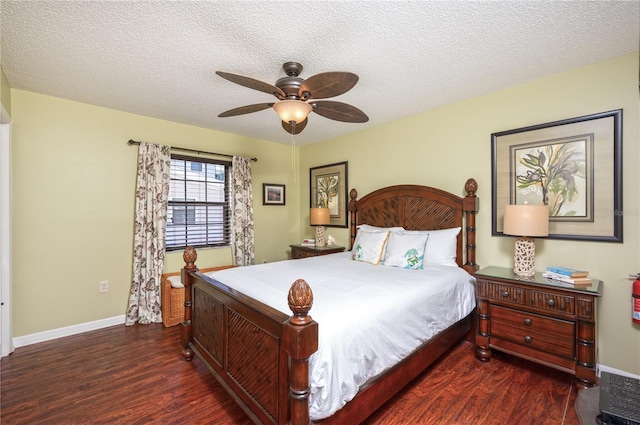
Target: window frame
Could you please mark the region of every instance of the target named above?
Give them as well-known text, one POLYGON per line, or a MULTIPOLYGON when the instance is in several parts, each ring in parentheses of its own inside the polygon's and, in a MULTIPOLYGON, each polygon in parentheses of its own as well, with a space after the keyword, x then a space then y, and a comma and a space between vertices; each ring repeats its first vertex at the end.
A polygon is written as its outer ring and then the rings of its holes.
POLYGON ((184 250, 187 245, 197 248, 216 247, 229 247, 231 243, 231 180, 232 162, 216 159, 198 157, 171 153, 171 161, 185 161, 184 167, 185 173, 181 178, 174 177, 171 171, 170 176, 170 186, 167 205, 167 227, 165 237, 165 252, 184 250), (222 207, 222 216, 221 228, 222 239, 212 240, 214 236, 210 234, 209 211, 210 207, 217 208, 222 207), (207 179, 206 164, 224 165, 224 181, 220 183, 216 180, 207 179), (224 189, 224 201, 211 201, 206 199, 208 184, 221 184, 224 189), (188 182, 204 184, 204 200, 197 200, 189 196, 188 182), (183 198, 172 196, 171 188, 176 181, 184 183, 183 198), (177 223, 171 223, 174 217, 173 208, 181 208, 185 212, 180 216, 184 219, 177 223), (190 238, 197 237, 204 227, 204 242, 190 242, 190 238), (204 209, 204 222, 198 223, 195 218, 199 209, 204 209), (203 173, 204 179, 189 178, 189 173, 203 173), (187 166, 186 162, 202 164, 200 171, 194 170, 194 166, 187 166), (176 228, 184 226, 184 236, 176 234, 176 228), (190 220, 188 211, 194 211, 192 220, 190 220), (178 244, 174 241, 181 238, 178 244))

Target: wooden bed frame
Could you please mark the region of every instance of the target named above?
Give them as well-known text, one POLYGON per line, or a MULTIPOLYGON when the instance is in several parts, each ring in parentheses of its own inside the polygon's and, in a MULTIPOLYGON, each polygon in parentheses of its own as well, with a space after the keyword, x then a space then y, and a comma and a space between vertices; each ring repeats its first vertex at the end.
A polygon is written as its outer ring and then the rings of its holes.
MULTIPOLYGON (((165 327, 169 327, 177 325, 183 322, 184 318, 184 298, 185 288, 173 288, 169 279, 171 277, 181 275, 181 270, 177 272, 171 272, 162 274, 161 279, 161 305, 163 324, 165 327)), ((226 265, 224 266, 212 267, 198 270, 203 273, 204 273, 236 267, 232 265, 226 265)))
MULTIPOLYGON (((313 301, 312 291, 304 280, 294 282, 287 298, 294 315, 289 316, 200 273, 195 264, 197 256, 195 249, 188 246, 183 255, 186 264, 182 271, 182 280, 185 286, 185 313, 181 338, 184 359, 191 360, 195 354, 203 360, 222 385, 256 424, 310 425, 308 401, 309 389, 309 358, 318 348, 318 325, 308 314, 313 301)), ((383 227, 402 226, 408 230, 434 230, 460 226, 463 230, 458 237, 457 263, 471 274, 478 269, 475 260, 475 214, 478 209, 477 182, 470 178, 465 185, 466 196, 462 197, 434 188, 415 185, 400 185, 379 189, 358 200, 355 188, 350 193, 351 246, 354 241, 358 223, 383 227)), ((358 424, 369 416, 461 339, 472 335, 472 313, 431 340, 400 363, 375 379, 359 392, 357 396, 331 417, 314 423, 323 424, 358 424)), ((357 312, 345 312, 345 325, 348 317, 357 320, 357 312)))

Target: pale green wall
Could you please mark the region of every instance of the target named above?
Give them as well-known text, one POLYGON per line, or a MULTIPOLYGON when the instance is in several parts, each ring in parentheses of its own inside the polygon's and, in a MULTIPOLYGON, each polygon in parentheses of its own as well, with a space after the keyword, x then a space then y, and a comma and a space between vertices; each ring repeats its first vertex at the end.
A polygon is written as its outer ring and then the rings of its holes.
MULTIPOLYGON (((252 163, 254 199, 256 254, 258 261, 287 259, 289 242, 299 240, 299 192, 291 168, 291 152, 288 146, 145 117, 19 90, 12 90, 13 116, 12 178, 13 200, 13 337, 121 315, 126 311, 131 277, 134 201, 137 147, 125 144, 130 139, 225 153, 257 157, 259 161, 252 163), (286 184, 287 206, 262 206, 262 186, 264 182, 286 184), (98 294, 98 284, 102 279, 110 282, 110 293, 98 294)), ((229 248, 200 250, 197 263, 202 267, 232 263, 229 248)), ((168 254, 165 270, 177 271, 183 266, 182 253, 168 254)))
POLYGON ((0 67, 0 102, 10 117, 11 113, 11 93, 8 81, 4 72, 0 67))
MULTIPOLYGON (((640 375, 640 326, 632 325, 630 317, 631 282, 625 276, 640 270, 640 206, 638 165, 640 161, 639 131, 638 52, 632 54, 485 95, 326 142, 301 148, 301 206, 309 206, 309 167, 348 160, 349 187, 356 187, 361 195, 383 186, 402 183, 432 185, 464 196, 463 186, 468 176, 477 179, 481 204, 477 220, 478 264, 512 267, 513 239, 509 237, 491 237, 491 133, 616 109, 623 108, 624 196, 624 244, 549 240, 537 239, 537 269, 552 263, 589 269, 594 276, 604 279, 604 293, 598 308, 598 322, 599 362, 607 366, 640 375)), ((340 244, 348 244, 348 229, 328 228, 328 233, 334 235, 340 244)), ((302 208, 301 235, 312 235, 313 231, 308 225, 308 209, 302 208)))

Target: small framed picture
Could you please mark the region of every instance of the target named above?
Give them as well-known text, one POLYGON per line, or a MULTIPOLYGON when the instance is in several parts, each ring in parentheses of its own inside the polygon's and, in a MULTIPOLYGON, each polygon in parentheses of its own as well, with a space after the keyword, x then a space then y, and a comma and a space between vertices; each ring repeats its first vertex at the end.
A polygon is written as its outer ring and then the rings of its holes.
POLYGON ((263 183, 263 205, 285 205, 285 185, 277 184, 263 183))

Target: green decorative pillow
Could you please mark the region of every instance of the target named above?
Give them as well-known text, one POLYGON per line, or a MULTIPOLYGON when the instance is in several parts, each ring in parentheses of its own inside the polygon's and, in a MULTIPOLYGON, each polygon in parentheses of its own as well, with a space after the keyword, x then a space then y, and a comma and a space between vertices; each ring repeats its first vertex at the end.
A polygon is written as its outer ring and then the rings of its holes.
POLYGON ((424 233, 415 233, 393 232, 389 237, 386 248, 385 257, 382 265, 410 269, 423 269, 425 249, 429 235, 424 233))

